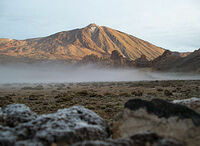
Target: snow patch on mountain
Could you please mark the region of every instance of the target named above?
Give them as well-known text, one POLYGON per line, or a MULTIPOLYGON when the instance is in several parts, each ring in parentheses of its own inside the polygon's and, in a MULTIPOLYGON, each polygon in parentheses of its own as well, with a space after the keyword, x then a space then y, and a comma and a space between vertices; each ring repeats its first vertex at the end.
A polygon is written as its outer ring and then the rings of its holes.
POLYGON ((97 32, 95 31, 99 28, 96 26, 92 26, 90 29, 91 34, 92 33, 97 32))

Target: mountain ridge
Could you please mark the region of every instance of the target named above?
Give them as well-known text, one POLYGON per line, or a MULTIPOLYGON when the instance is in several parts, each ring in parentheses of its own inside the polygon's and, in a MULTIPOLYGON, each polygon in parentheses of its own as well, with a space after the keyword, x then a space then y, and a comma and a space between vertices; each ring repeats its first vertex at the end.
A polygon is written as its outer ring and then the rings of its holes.
POLYGON ((190 53, 182 54, 176 52, 172 52, 168 50, 166 50, 163 54, 152 61, 152 67, 154 70, 165 71, 171 71, 188 72, 196 72, 200 73, 200 48, 196 50, 195 51, 190 53))

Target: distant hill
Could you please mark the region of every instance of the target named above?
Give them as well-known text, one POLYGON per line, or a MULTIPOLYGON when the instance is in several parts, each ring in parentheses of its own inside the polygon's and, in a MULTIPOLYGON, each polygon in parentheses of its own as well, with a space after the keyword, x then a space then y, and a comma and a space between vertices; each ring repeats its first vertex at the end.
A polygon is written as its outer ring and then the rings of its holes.
POLYGON ((191 53, 184 53, 186 54, 174 52, 168 51, 168 50, 163 53, 164 54, 160 56, 152 61, 152 68, 157 70, 166 71, 177 71, 192 72, 196 72, 200 73, 200 49, 197 50, 191 53))
POLYGON ((85 56, 93 54, 99 57, 104 57, 111 54, 112 51, 115 50, 119 51, 122 56, 130 60, 134 60, 141 57, 144 54, 148 60, 152 60, 163 54, 164 49, 156 46, 148 42, 135 37, 113 29, 107 27, 101 26, 95 24, 91 24, 81 29, 77 29, 69 31, 65 31, 61 32, 45 37, 23 40, 4 39, 0 39, 0 60, 2 60, 2 57, 8 59, 6 61, 18 59, 17 60, 29 59, 30 60, 81 60, 85 56), (10 58, 14 57, 14 59, 10 58))

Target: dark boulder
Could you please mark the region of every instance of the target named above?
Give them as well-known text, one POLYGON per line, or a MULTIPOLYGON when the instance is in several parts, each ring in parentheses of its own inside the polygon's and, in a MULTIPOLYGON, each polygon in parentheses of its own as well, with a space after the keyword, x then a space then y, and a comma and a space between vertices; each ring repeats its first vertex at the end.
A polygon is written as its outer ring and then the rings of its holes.
POLYGON ((177 117, 181 119, 192 119, 193 123, 197 126, 200 126, 200 114, 189 108, 183 105, 178 104, 174 104, 161 99, 154 99, 150 101, 148 101, 140 99, 132 99, 125 103, 125 108, 127 108, 134 111, 140 109, 140 108, 144 108, 146 109, 148 113, 157 115, 160 118, 165 117, 163 118, 177 117))
MULTIPOLYGON (((189 145, 199 145, 200 141, 199 137, 200 137, 200 114, 191 109, 183 105, 175 104, 166 101, 161 99, 154 99, 150 101, 139 99, 132 99, 125 103, 125 109, 118 115, 117 115, 116 119, 113 123, 112 129, 114 138, 120 138, 118 137, 125 138, 130 137, 134 134, 149 132, 154 133, 163 137, 168 138, 173 138, 186 143, 189 145)), ((161 140, 157 145, 160 145, 164 143, 167 145, 170 145, 170 141, 161 140)))

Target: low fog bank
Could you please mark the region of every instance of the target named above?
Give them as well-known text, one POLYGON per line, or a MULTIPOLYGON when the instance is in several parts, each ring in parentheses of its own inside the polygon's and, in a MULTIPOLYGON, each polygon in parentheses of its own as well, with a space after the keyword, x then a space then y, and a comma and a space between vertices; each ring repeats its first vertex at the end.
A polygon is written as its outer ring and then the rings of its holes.
POLYGON ((53 83, 70 82, 101 82, 112 81, 110 82, 117 81, 136 81, 159 80, 200 80, 200 75, 191 74, 177 73, 165 73, 151 72, 146 70, 134 69, 109 69, 97 67, 96 65, 73 66, 73 65, 50 64, 34 64, 30 65, 24 64, 12 64, 4 66, 2 64, 0 67, 0 84, 9 83, 50 83, 55 82, 53 83))

